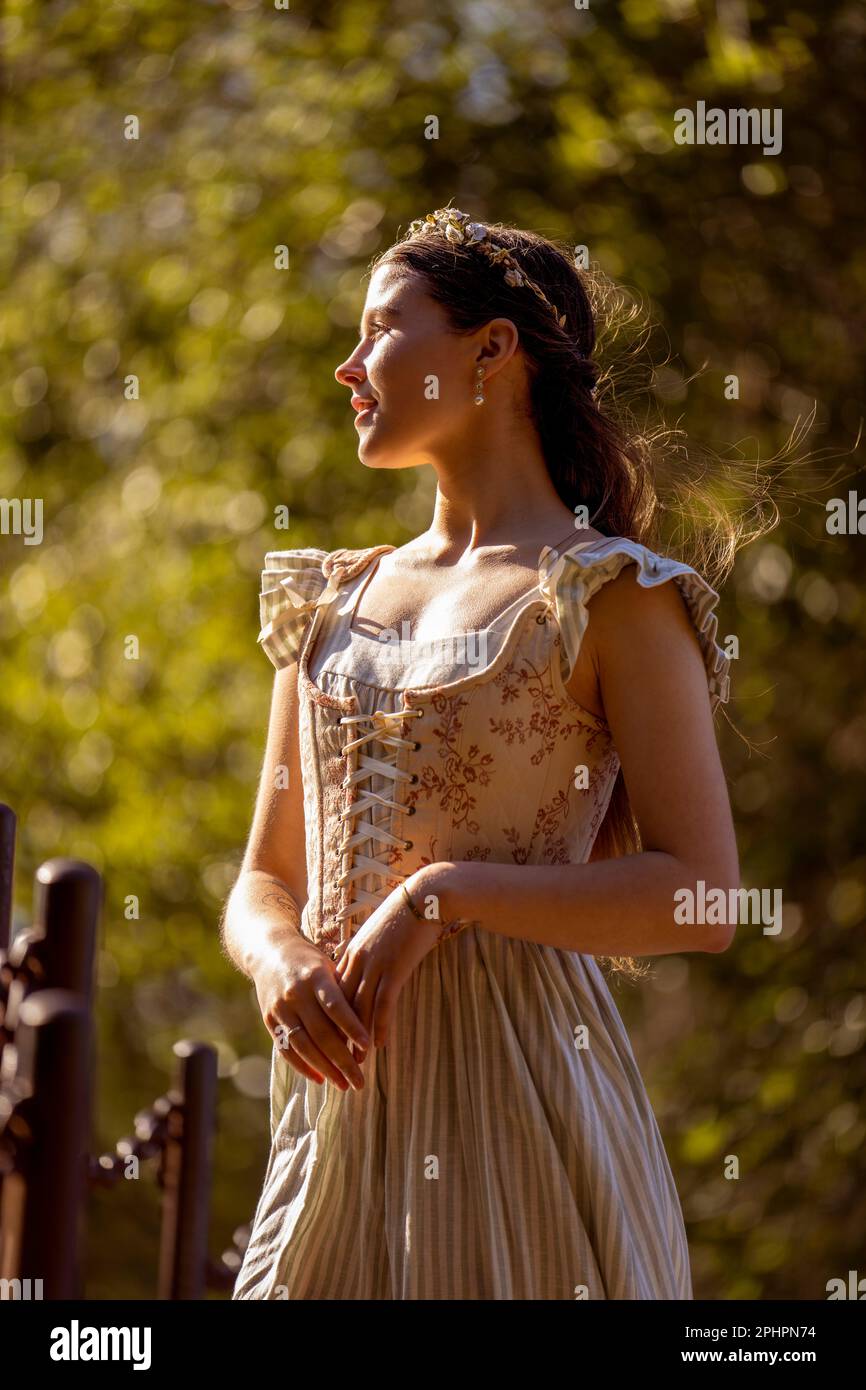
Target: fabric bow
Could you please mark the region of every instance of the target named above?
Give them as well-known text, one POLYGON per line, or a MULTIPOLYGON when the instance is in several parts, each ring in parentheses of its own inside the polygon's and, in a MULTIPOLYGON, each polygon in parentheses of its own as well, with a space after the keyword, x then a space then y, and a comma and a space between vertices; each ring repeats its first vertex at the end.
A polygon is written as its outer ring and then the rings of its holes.
POLYGON ((283 590, 291 605, 280 612, 262 628, 257 640, 260 644, 265 641, 274 633, 289 623, 294 623, 305 615, 313 613, 316 608, 331 602, 337 597, 341 582, 340 572, 335 569, 331 574, 326 585, 318 595, 308 599, 293 588, 289 580, 277 580, 278 584, 283 590))

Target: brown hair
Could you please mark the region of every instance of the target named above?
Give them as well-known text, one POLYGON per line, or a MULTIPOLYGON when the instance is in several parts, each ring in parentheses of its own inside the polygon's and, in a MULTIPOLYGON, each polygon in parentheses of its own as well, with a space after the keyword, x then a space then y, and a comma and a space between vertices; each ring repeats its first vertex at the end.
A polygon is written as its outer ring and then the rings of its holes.
MULTIPOLYGON (((775 527, 780 513, 753 461, 721 459, 704 448, 685 447, 682 432, 649 422, 655 367, 646 348, 652 331, 643 308, 595 267, 582 270, 566 246, 534 233, 485 222, 491 240, 507 248, 565 318, 563 328, 542 300, 525 286, 508 284, 501 269, 470 245, 452 243, 440 235, 412 236, 395 243, 374 260, 371 270, 383 264, 402 266, 422 277, 430 297, 444 308, 455 332, 469 335, 497 315, 513 319, 531 378, 529 409, 539 434, 549 475, 562 501, 571 510, 585 505, 589 524, 605 535, 626 537, 691 565, 717 589, 732 567, 737 549, 775 527), (641 396, 649 408, 638 418, 641 396)), ((620 769, 591 860, 641 852, 641 840, 620 769)), ((647 972, 631 958, 607 957, 613 968, 635 979, 647 972)), ((785 449, 769 465, 786 459, 798 435, 796 429, 785 449)))

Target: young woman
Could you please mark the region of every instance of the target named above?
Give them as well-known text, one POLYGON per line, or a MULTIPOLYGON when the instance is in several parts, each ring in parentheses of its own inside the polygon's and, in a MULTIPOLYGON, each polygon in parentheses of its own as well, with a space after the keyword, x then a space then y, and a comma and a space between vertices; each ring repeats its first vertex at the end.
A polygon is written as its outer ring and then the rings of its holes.
POLYGON ((435 468, 438 489, 429 530, 407 544, 359 551, 298 549, 269 552, 263 574, 260 643, 277 669, 265 763, 248 847, 222 926, 227 951, 252 981, 272 1040, 271 1155, 234 1299, 690 1299, 693 1295, 683 1217, 663 1142, 600 961, 636 977, 635 957, 727 949, 734 924, 683 923, 676 906, 684 890, 739 887, 738 854, 712 717, 729 692, 729 660, 716 642, 718 595, 693 566, 650 548, 662 504, 654 486, 652 443, 618 428, 598 391, 591 278, 556 243, 443 208, 419 221, 375 263, 357 345, 335 376, 351 393, 361 463, 375 469, 435 468))

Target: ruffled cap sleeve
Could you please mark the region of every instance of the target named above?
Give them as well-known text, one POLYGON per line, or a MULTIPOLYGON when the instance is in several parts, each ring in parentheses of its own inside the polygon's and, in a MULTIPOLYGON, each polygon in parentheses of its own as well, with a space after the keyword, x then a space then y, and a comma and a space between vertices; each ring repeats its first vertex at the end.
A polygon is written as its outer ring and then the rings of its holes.
POLYGON ((673 580, 680 589, 699 641, 706 671, 712 713, 730 697, 730 659, 716 642, 718 621, 715 610, 720 597, 693 568, 684 563, 658 554, 637 542, 622 537, 610 537, 600 542, 588 541, 561 552, 545 546, 539 562, 539 588, 555 611, 562 639, 561 655, 563 682, 568 680, 579 652, 588 621, 587 603, 604 584, 618 575, 625 565, 636 564, 635 580, 644 588, 673 580))
POLYGON ((297 662, 305 630, 316 607, 335 599, 339 588, 340 572, 333 569, 327 579, 323 569, 328 553, 318 548, 268 552, 261 577, 259 644, 277 670, 297 662))
POLYGON ((304 637, 315 610, 320 606, 331 603, 338 595, 342 586, 360 574, 375 556, 393 549, 388 543, 360 550, 340 549, 330 552, 315 548, 267 552, 261 578, 259 643, 277 670, 298 661, 304 637))

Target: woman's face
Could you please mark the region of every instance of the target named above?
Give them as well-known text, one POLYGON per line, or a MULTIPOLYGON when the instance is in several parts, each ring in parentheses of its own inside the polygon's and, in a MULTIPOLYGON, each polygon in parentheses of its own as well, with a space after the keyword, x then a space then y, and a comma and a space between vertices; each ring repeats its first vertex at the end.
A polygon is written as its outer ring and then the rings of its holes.
POLYGON ((373 272, 367 294, 358 344, 350 357, 335 370, 336 380, 352 390, 359 459, 368 466, 387 468, 413 466, 431 462, 463 444, 474 403, 475 370, 479 357, 479 344, 472 336, 460 336, 450 330, 444 309, 425 293, 422 279, 403 267, 382 265, 373 272))

